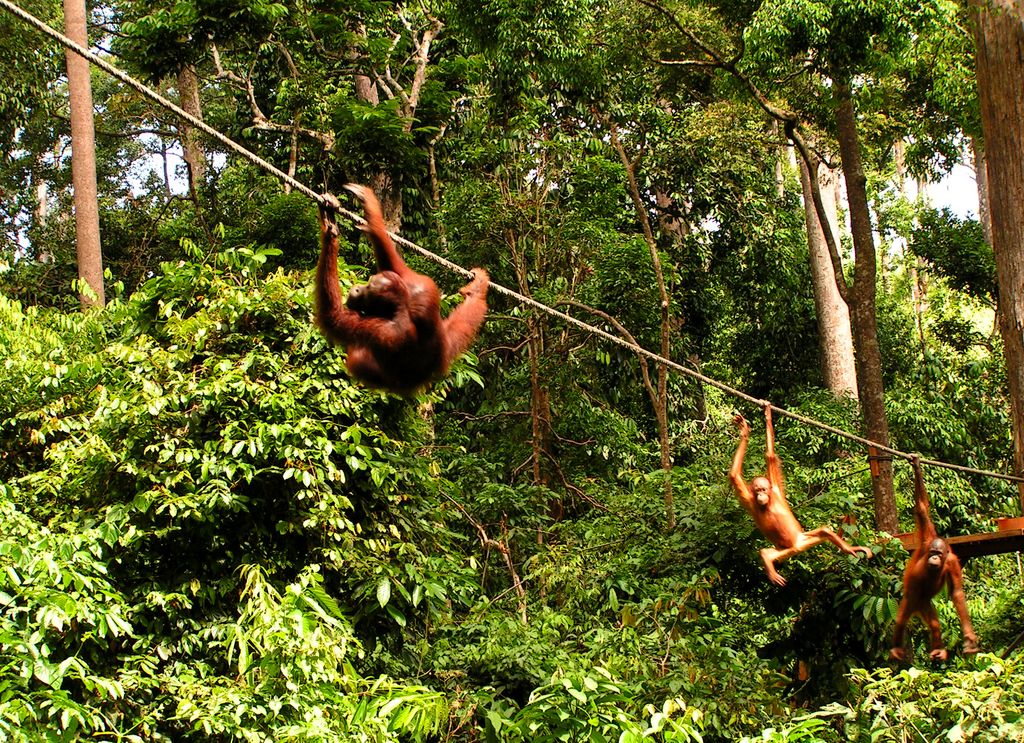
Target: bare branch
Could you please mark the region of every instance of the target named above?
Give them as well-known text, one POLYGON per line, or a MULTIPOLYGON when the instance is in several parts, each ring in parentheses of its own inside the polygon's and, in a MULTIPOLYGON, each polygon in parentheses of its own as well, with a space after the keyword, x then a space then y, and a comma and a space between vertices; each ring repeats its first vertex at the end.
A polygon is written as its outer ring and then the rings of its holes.
MULTIPOLYGON (((249 103, 253 122, 253 127, 259 130, 286 133, 290 136, 294 134, 300 134, 320 143, 326 151, 334 146, 335 138, 332 132, 323 132, 299 126, 297 121, 290 124, 278 124, 267 117, 261 109, 256 99, 254 88, 251 81, 251 74, 244 78, 233 71, 225 68, 222 63, 217 45, 210 42, 217 79, 226 80, 244 92, 249 103)), ((298 72, 289 54, 284 50, 282 45, 278 44, 278 48, 284 52, 284 57, 294 75, 298 77, 298 72)))
POLYGON ((467 520, 477 531, 481 545, 486 549, 493 549, 501 554, 512 579, 515 591, 519 599, 520 609, 520 616, 523 623, 527 623, 527 616, 526 593, 519 575, 515 568, 507 542, 507 533, 504 526, 504 517, 501 524, 503 535, 502 540, 496 540, 489 537, 483 526, 469 514, 465 507, 446 493, 440 493, 459 510, 467 520))

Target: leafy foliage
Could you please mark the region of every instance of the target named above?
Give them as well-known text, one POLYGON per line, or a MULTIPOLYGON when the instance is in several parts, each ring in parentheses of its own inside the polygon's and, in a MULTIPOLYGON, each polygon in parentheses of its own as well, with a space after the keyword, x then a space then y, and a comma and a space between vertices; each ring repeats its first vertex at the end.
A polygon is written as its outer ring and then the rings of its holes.
MULTIPOLYGON (((103 246, 118 300, 88 316, 46 308, 73 308, 74 240, 57 53, 24 43, 23 28, 2 26, 0 49, 12 76, 0 85, 3 131, 0 351, 0 736, 14 740, 633 741, 881 741, 913 730, 928 739, 1012 739, 1022 722, 1016 657, 955 660, 945 669, 891 669, 885 662, 906 552, 871 530, 870 467, 858 444, 786 417, 776 422, 791 504, 804 525, 828 524, 877 552, 869 562, 822 546, 784 563, 785 589, 768 586, 757 554, 766 542, 730 492, 726 476, 736 441, 731 415, 759 411, 710 384, 671 374, 666 385, 670 463, 662 470, 657 420, 636 354, 492 291, 488 321, 471 355, 421 398, 401 401, 354 385, 311 323, 308 271, 317 257, 316 205, 209 141, 207 177, 187 190, 175 123, 98 74, 95 79, 103 246), (665 530, 665 479, 675 492, 676 529, 665 530)), ((801 196, 782 141, 738 72, 778 104, 794 108, 823 155, 833 151, 835 82, 853 75, 875 226, 886 241, 876 300, 893 443, 929 457, 995 469, 1011 467, 1005 369, 991 329, 991 265, 974 224, 942 213, 918 213, 894 184, 896 141, 906 139, 911 173, 940 172, 962 155, 963 135, 976 132, 969 29, 955 3, 790 1, 767 3, 502 2, 413 4, 196 0, 108 4, 97 17, 122 63, 174 94, 177 72, 195 66, 204 119, 306 183, 333 190, 351 179, 375 184, 404 235, 588 323, 658 348, 663 310, 654 257, 664 269, 669 356, 695 370, 846 431, 859 430, 858 405, 822 389, 801 196), (729 71, 706 65, 711 47, 729 61, 729 71)), ((972 561, 966 570, 971 612, 987 649, 1013 648, 1021 606, 1019 565, 1010 557, 972 561)), ((929 469, 934 519, 944 533, 989 529, 991 517, 1020 508, 1013 486, 929 469)), ((909 522, 909 470, 895 467, 901 518, 909 522)), ((352 229, 341 259, 357 264, 369 255, 352 229)), ((453 292, 458 281, 412 255, 410 261, 453 292)), ((958 640, 953 608, 936 602, 950 646, 958 640)), ((342 291, 366 268, 342 266, 342 291)), ((752 445, 749 469, 764 465, 752 445)))
MULTIPOLYGON (((27 736, 52 727, 67 734, 140 729, 139 736, 229 736, 262 741, 267 736, 342 739, 350 728, 373 740, 390 740, 401 734, 420 739, 436 731, 447 713, 443 699, 426 689, 363 679, 350 664, 361 652, 350 617, 374 615, 389 603, 379 595, 369 604, 361 586, 380 585, 391 553, 403 551, 411 577, 418 552, 395 537, 420 525, 412 515, 379 521, 426 472, 400 464, 403 454, 386 432, 406 426, 407 417, 378 394, 363 395, 349 385, 339 361, 310 326, 307 293, 287 273, 261 274, 267 254, 241 249, 210 261, 168 266, 128 302, 91 317, 49 316, 7 304, 4 423, 5 466, 19 489, 3 488, 6 628, 8 702, 3 717, 27 736), (64 521, 67 533, 45 530, 31 517, 64 521), (345 612, 332 594, 344 590, 350 600, 345 612), (13 498, 19 492, 31 515, 16 509, 13 498), (26 385, 43 396, 15 394, 26 385)), ((427 583, 432 600, 446 598, 443 585, 427 583)))
POLYGON ((944 276, 952 285, 973 295, 991 302, 995 296, 995 261, 991 246, 986 241, 979 222, 972 220, 961 220, 948 210, 925 210, 920 216, 920 223, 911 234, 909 246, 914 253, 930 262, 940 276, 944 276))
POLYGON ((844 740, 857 741, 898 741, 903 739, 901 731, 912 728, 927 740, 996 741, 1019 740, 1021 729, 1021 700, 1024 689, 1015 664, 989 655, 980 655, 973 666, 943 673, 913 668, 897 672, 890 669, 860 670, 852 673, 853 691, 850 705, 835 705, 828 711, 842 715, 844 740))

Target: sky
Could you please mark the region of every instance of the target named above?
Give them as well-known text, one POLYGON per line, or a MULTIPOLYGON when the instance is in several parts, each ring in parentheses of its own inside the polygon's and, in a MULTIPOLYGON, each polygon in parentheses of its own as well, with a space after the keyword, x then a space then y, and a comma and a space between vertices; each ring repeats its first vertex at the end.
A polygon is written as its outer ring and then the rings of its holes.
POLYGON ((933 205, 938 208, 947 207, 960 218, 972 217, 977 219, 979 210, 977 186, 973 169, 963 165, 957 165, 941 182, 929 185, 926 192, 931 200, 933 205))

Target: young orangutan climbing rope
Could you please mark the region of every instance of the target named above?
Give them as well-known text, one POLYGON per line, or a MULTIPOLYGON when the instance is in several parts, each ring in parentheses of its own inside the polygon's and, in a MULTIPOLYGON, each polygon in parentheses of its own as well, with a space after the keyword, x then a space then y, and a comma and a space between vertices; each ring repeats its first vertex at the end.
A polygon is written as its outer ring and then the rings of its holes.
POLYGON ((756 477, 748 484, 743 478, 743 464, 748 444, 750 426, 740 413, 733 419, 740 432, 740 441, 734 456, 730 473, 730 480, 739 501, 748 512, 761 532, 775 547, 761 549, 760 554, 770 581, 779 586, 784 586, 786 582, 774 565, 827 540, 832 542, 847 554, 863 553, 867 558, 872 556, 871 550, 863 546, 850 545, 829 528, 823 526, 808 532, 804 531, 792 512, 785 497, 785 489, 781 463, 775 451, 774 433, 770 405, 764 407, 766 424, 766 476, 756 477))
POLYGON ((937 612, 932 602, 933 597, 947 586, 960 620, 964 638, 963 653, 968 654, 978 653, 979 648, 966 605, 960 561, 944 539, 940 538, 930 517, 930 505, 922 474, 919 457, 914 456, 912 462, 915 478, 915 516, 917 547, 906 563, 903 582, 904 594, 898 609, 890 658, 902 661, 906 659, 907 652, 903 645, 906 625, 915 614, 920 615, 930 632, 930 659, 944 662, 949 656, 943 641, 937 612))

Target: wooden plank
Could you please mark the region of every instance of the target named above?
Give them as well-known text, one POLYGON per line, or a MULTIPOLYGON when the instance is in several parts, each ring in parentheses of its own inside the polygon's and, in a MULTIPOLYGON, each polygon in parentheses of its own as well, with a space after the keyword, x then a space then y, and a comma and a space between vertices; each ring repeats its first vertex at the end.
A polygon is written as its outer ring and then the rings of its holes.
MULTIPOLYGON (((1024 529, 1012 529, 968 535, 963 535, 946 538, 953 550, 962 560, 978 556, 1024 551, 1024 529)), ((917 548, 917 537, 916 532, 896 535, 908 552, 917 548)))

